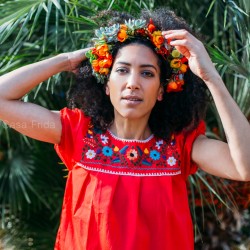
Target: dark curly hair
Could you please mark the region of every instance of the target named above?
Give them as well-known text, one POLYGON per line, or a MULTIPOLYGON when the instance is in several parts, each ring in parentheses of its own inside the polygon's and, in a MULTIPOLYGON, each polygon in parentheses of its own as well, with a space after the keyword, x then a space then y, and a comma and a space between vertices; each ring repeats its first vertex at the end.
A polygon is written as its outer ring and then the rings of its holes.
MULTIPOLYGON (((200 78, 188 70, 185 74, 184 78, 185 84, 182 92, 163 93, 163 101, 157 101, 151 113, 149 120, 149 126, 154 135, 165 140, 169 139, 172 133, 176 133, 180 132, 184 129, 192 130, 197 126, 200 120, 204 118, 208 101, 209 100, 206 86, 200 78)), ((93 125, 98 128, 104 131, 111 125, 114 119, 114 108, 111 103, 110 99, 105 92, 105 84, 98 83, 92 73, 92 67, 87 59, 80 65, 80 69, 76 79, 76 83, 71 89, 68 94, 68 103, 70 108, 79 108, 83 111, 85 115, 89 116, 93 125)), ((176 16, 172 11, 164 9, 157 9, 152 12, 146 11, 142 11, 141 15, 136 17, 144 19, 148 21, 152 18, 156 27, 160 30, 181 29, 185 29, 196 36, 192 30, 182 18, 176 16)), ((171 73, 169 63, 156 53, 154 47, 150 41, 142 37, 129 39, 122 43, 117 42, 111 53, 114 59, 118 51, 125 46, 132 43, 141 44, 152 49, 158 58, 160 68, 161 72, 160 79, 163 84, 169 77, 171 73)), ((126 20, 136 18, 129 14, 115 11, 104 11, 94 18, 99 24, 103 23, 107 26, 117 23, 122 23, 126 20)))

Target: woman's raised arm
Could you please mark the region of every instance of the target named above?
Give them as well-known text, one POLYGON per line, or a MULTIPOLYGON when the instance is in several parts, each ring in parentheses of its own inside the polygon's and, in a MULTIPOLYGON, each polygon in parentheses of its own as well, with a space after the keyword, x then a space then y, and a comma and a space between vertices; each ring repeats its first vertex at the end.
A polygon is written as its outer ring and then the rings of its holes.
POLYGON ((227 138, 227 144, 217 140, 208 139, 204 136, 199 136, 194 144, 192 152, 192 159, 205 171, 214 175, 230 179, 249 181, 250 179, 250 127, 249 123, 227 90, 222 80, 211 61, 202 43, 185 30, 173 30, 164 32, 165 38, 168 39, 175 39, 170 42, 170 44, 176 47, 189 61, 189 66, 192 71, 201 78, 202 78, 210 91, 213 98, 222 122, 227 138))
POLYGON ((20 99, 40 83, 46 80, 52 76, 63 71, 75 71, 80 62, 86 58, 84 53, 89 49, 84 49, 73 52, 60 54, 51 58, 32 64, 20 68, 4 75, 0 77, 0 119, 19 132, 35 139, 52 143, 59 143, 61 135, 61 124, 59 112, 51 111, 35 104, 23 102, 20 99))

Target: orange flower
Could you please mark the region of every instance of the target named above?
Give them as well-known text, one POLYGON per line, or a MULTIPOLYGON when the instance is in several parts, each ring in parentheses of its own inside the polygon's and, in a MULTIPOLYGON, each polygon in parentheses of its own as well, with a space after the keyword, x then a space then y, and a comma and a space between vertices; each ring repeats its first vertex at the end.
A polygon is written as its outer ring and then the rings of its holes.
POLYGON ((100 45, 96 47, 96 54, 100 57, 106 57, 107 54, 109 50, 109 48, 107 44, 102 44, 104 45, 100 45))
POLYGON ((100 59, 99 64, 100 68, 109 68, 112 64, 112 60, 108 59, 110 58, 106 58, 101 60, 100 59))
POLYGON ((109 73, 109 69, 107 68, 100 68, 99 73, 105 75, 107 75, 109 73))
POLYGON ((167 86, 167 90, 165 90, 169 93, 170 92, 177 92, 182 91, 182 86, 184 83, 184 81, 182 80, 178 80, 174 81, 172 80, 167 86))
POLYGON ((178 80, 177 83, 178 84, 181 86, 185 85, 184 84, 184 80, 178 80))
POLYGON ((94 70, 94 71, 98 72, 100 70, 99 61, 100 60, 93 60, 92 62, 92 66, 94 70))
POLYGON ((167 91, 168 93, 173 91, 177 90, 178 87, 176 82, 172 81, 173 82, 169 82, 167 86, 167 91))
POLYGON ((161 31, 154 31, 152 35, 152 38, 153 42, 157 48, 161 48, 159 47, 164 43, 164 39, 161 33, 161 31))
POLYGON ((127 36, 126 30, 122 29, 121 28, 117 35, 117 37, 118 41, 123 42, 127 39, 128 35, 127 36))
POLYGON ((125 30, 127 30, 127 26, 125 24, 121 24, 120 27, 120 29, 125 30))
POLYGON ((187 71, 188 67, 186 64, 182 64, 180 68, 180 70, 183 74, 184 73, 187 71))
POLYGON ((180 59, 174 59, 172 60, 171 60, 170 64, 171 68, 180 68, 182 64, 180 59))

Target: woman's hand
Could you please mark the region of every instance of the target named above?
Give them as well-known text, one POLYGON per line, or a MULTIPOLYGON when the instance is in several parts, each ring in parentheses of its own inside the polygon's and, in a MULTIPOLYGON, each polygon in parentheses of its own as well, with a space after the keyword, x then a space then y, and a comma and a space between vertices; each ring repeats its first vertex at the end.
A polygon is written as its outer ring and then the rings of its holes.
POLYGON ((83 49, 82 49, 71 52, 66 53, 68 58, 69 64, 69 70, 67 71, 71 71, 75 73, 78 71, 78 67, 81 62, 87 59, 85 55, 86 52, 92 48, 85 48, 83 49))
POLYGON ((214 66, 204 46, 201 41, 200 41, 187 31, 185 30, 170 30, 162 32, 165 39, 170 40, 170 45, 175 46, 176 49, 188 59, 188 63, 190 68, 192 72, 201 78, 206 82, 212 82, 219 77, 219 75, 214 66))

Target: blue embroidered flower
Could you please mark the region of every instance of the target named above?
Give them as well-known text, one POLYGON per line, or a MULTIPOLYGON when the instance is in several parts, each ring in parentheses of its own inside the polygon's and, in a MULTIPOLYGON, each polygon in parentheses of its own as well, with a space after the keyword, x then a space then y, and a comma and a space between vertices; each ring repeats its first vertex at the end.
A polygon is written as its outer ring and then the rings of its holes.
POLYGON ((151 151, 150 152, 150 158, 154 160, 159 160, 160 158, 160 153, 158 151, 154 150, 153 150, 151 151))
POLYGON ((103 146, 102 153, 106 156, 112 156, 113 152, 111 148, 107 146, 105 146, 104 148, 103 146))

